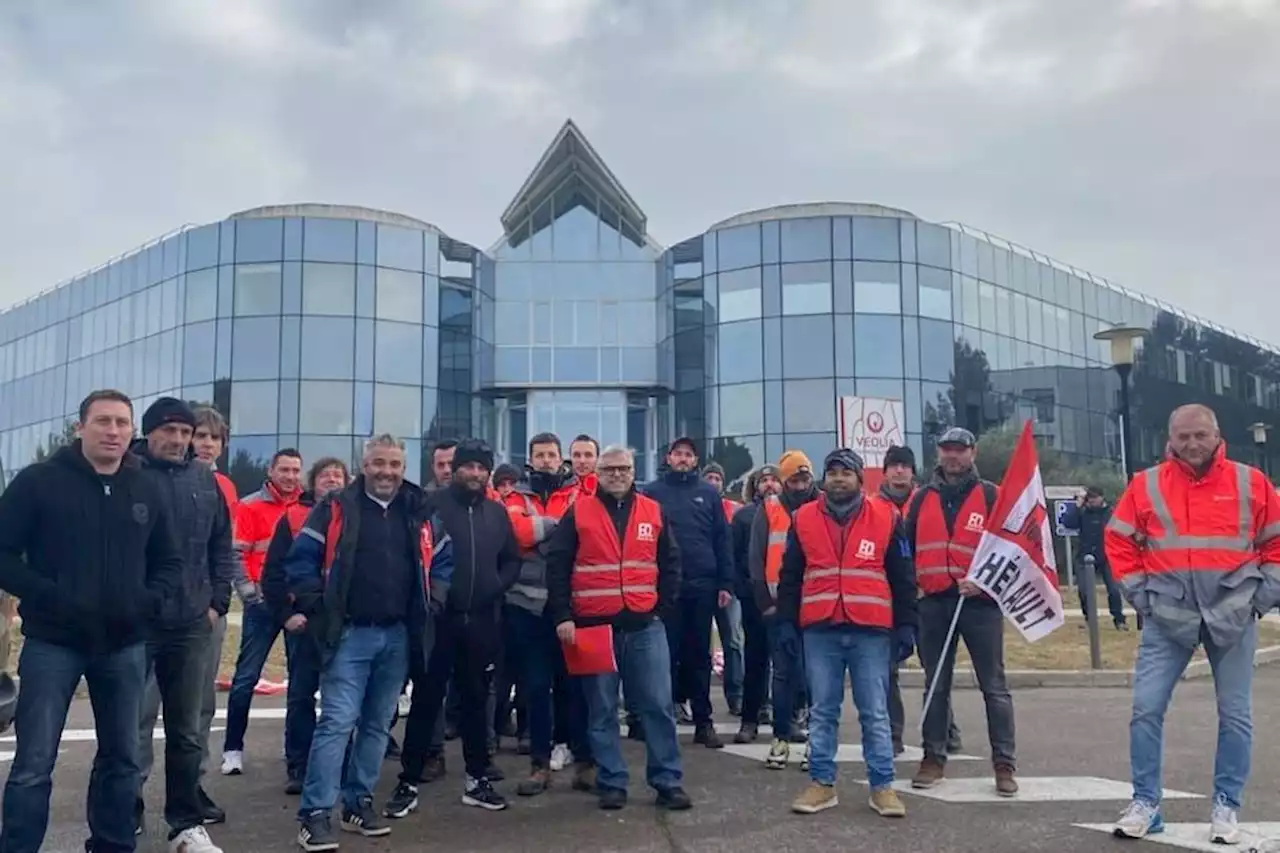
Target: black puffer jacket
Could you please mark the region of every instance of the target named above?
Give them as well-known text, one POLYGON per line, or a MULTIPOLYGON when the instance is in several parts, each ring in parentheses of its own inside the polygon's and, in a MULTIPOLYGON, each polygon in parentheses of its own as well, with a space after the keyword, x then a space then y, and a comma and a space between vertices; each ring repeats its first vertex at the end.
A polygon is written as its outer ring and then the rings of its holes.
POLYGON ((180 595, 183 566, 166 500, 142 472, 140 460, 127 454, 119 471, 109 478, 98 475, 84 457, 78 441, 57 451, 52 458, 21 470, 0 497, 0 588, 19 598, 25 636, 90 653, 112 652, 146 639, 159 612, 180 595))

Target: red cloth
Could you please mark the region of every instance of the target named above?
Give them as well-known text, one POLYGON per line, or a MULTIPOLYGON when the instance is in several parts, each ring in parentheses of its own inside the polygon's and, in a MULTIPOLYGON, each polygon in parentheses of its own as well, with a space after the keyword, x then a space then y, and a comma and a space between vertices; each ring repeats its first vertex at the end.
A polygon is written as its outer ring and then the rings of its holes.
POLYGON ((579 676, 607 674, 618 671, 613 642, 613 630, 611 625, 603 624, 589 627, 580 627, 575 630, 575 639, 573 644, 562 643, 567 670, 570 675, 579 676))

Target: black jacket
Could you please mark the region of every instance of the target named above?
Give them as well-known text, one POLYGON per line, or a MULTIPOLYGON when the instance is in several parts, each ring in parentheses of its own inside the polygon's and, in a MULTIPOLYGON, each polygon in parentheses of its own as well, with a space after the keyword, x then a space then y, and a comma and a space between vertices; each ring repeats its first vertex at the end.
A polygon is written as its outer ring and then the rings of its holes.
MULTIPOLYGON (((910 550, 905 541, 902 525, 900 520, 885 555, 885 572, 893 598, 893 618, 895 627, 917 625, 917 605, 918 589, 910 550)), ((798 625, 804 571, 807 559, 793 526, 789 531, 780 574, 778 593, 778 613, 781 618, 798 625)), ((865 497, 862 504, 846 519, 845 524, 852 524, 865 509, 865 497)), ((826 513, 825 499, 819 498, 826 513)))
MULTIPOLYGON (((268 546, 260 582, 264 603, 270 609, 278 624, 283 624, 293 612, 284 566, 285 560, 294 541, 294 536, 288 520, 293 507, 289 507, 278 521, 268 546)), ((313 491, 304 491, 299 496, 297 505, 308 509, 313 508, 316 502, 313 491)))
POLYGON ((189 455, 182 463, 173 463, 151 457, 145 439, 134 443, 132 451, 142 464, 142 475, 153 483, 170 509, 178 545, 185 562, 180 595, 164 610, 163 627, 177 627, 187 625, 205 617, 209 608, 224 616, 229 606, 233 584, 240 571, 239 558, 233 550, 230 513, 210 467, 189 455))
POLYGON ((735 595, 741 601, 754 600, 753 586, 750 571, 750 557, 752 526, 762 507, 759 499, 745 505, 735 513, 730 524, 730 535, 735 573, 735 595))
MULTIPOLYGON (((762 614, 777 605, 769 588, 766 576, 766 568, 769 531, 767 515, 764 511, 758 511, 754 517, 749 535, 748 552, 748 573, 751 585, 751 592, 759 610, 762 614)), ((783 490, 779 496, 780 503, 791 516, 803 505, 816 499, 821 493, 814 485, 803 491, 783 490)))
POLYGON ((166 500, 142 473, 139 459, 129 454, 107 486, 85 458, 78 441, 57 451, 50 459, 23 468, 0 497, 0 588, 19 598, 25 636, 90 653, 111 652, 146 639, 156 618, 181 592, 183 564, 166 500))
POLYGON ((446 610, 462 613, 476 613, 499 608, 506 591, 518 580, 522 559, 506 509, 500 504, 487 498, 484 492, 472 493, 457 484, 431 492, 428 498, 434 519, 452 543, 453 568, 445 603, 446 610))
POLYGON ((1070 503, 1063 519, 1063 526, 1079 532, 1078 558, 1082 559, 1087 555, 1093 555, 1099 566, 1105 564, 1106 556, 1103 544, 1103 535, 1112 513, 1111 506, 1104 504, 1098 507, 1080 506, 1070 503))
POLYGON ((662 477, 640 488, 641 492, 659 502, 672 525, 673 538, 679 545, 682 562, 682 577, 686 593, 703 593, 723 590, 732 592, 735 586, 728 524, 719 492, 696 471, 683 472, 669 471, 662 477))
MULTIPOLYGON (((666 509, 662 509, 662 525, 657 539, 658 587, 658 605, 652 613, 636 613, 626 610, 609 619, 575 619, 571 606, 571 578, 579 544, 575 520, 575 509, 570 507, 547 541, 546 554, 548 599, 546 612, 556 625, 569 620, 584 627, 608 622, 623 630, 635 630, 645 627, 656 618, 662 618, 670 611, 680 594, 682 566, 681 557, 666 509)), ((600 490, 593 496, 581 495, 580 500, 599 500, 605 507, 617 530, 620 541, 624 538, 635 493, 634 489, 620 500, 600 490)))

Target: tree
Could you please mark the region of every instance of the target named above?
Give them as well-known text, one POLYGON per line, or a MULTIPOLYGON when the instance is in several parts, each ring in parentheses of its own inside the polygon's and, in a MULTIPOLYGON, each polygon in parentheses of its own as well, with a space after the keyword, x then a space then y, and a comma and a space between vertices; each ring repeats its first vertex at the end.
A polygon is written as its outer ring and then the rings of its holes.
POLYGON ((239 494, 249 494, 261 488, 267 476, 268 466, 260 459, 255 458, 246 450, 240 449, 235 453, 226 475, 231 479, 239 494))
POLYGON ((710 461, 717 463, 724 469, 725 492, 739 495, 746 476, 754 466, 750 449, 733 438, 717 438, 714 442, 710 461))
MULTIPOLYGON (((1075 486, 1091 486, 1099 488, 1109 500, 1115 501, 1123 491, 1125 484, 1124 475, 1116 462, 1099 460, 1083 465, 1074 464, 1066 454, 1037 440, 1037 449, 1042 479, 1045 485, 1075 486)), ((1019 438, 1020 428, 1004 427, 985 432, 977 441, 978 469, 983 477, 997 483, 1002 481, 1019 438)))
POLYGON ((40 462, 49 458, 61 447, 71 444, 76 438, 77 427, 75 422, 68 420, 64 425, 61 433, 50 433, 45 443, 37 447, 34 462, 40 462))

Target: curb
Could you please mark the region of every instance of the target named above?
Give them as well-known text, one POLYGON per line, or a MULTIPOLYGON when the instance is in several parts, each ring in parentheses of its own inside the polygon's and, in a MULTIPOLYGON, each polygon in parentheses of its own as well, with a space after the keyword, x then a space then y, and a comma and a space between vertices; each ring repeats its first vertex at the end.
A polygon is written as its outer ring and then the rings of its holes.
MULTIPOLYGON (((1008 670, 1005 675, 1010 689, 1092 687, 1127 688, 1132 686, 1133 674, 1131 670, 1008 670)), ((1190 663, 1182 676, 1182 680, 1198 680, 1211 677, 1212 673, 1208 660, 1201 660, 1190 663)), ((978 683, 972 668, 956 669, 953 679, 953 689, 978 689, 978 683)), ((902 669, 899 676, 901 685, 907 687, 928 688, 923 671, 916 669, 902 669)), ((1280 645, 1257 650, 1254 660, 1254 668, 1280 662, 1280 645)))

